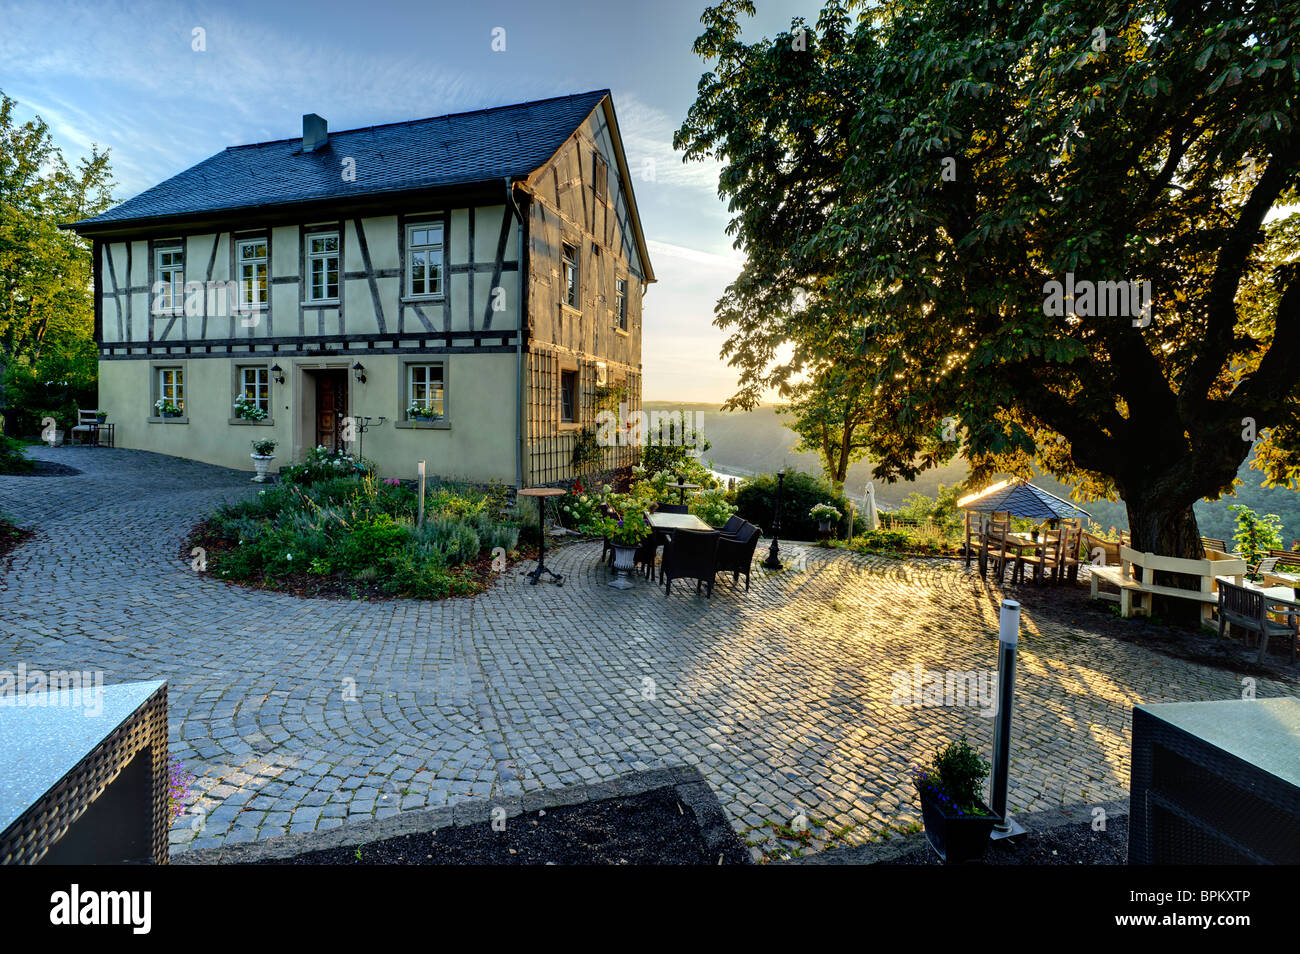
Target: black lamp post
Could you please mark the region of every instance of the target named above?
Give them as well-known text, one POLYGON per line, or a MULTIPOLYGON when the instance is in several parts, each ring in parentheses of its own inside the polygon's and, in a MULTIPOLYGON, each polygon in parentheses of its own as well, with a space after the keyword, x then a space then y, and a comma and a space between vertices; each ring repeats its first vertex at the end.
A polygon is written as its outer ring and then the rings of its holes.
POLYGON ((778 537, 780 526, 780 513, 783 483, 785 474, 784 470, 777 473, 778 483, 773 518, 772 541, 767 559, 763 563, 764 567, 771 570, 779 570, 784 569, 779 557, 778 537))

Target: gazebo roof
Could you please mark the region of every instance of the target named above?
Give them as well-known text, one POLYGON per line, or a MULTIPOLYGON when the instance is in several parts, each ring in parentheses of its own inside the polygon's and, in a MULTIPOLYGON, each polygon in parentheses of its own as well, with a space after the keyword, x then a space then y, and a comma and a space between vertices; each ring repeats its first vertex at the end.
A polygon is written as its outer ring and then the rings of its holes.
POLYGON ((980 492, 960 499, 957 503, 958 508, 986 512, 1008 512, 1013 516, 1032 519, 1053 520, 1078 516, 1092 517, 1087 511, 1022 479, 1011 478, 997 483, 980 492))

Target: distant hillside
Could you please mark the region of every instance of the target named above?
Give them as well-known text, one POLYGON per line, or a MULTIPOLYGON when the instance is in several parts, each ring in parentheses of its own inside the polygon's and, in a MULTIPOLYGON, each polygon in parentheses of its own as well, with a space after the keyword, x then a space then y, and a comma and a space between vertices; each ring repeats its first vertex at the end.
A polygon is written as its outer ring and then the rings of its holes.
MULTIPOLYGON (((703 456, 716 471, 743 476, 774 472, 786 465, 809 473, 822 473, 817 455, 793 453, 798 437, 786 427, 775 405, 764 405, 751 412, 722 412, 719 405, 646 401, 645 410, 677 410, 703 413, 703 428, 712 448, 703 456)), ((1216 502, 1202 501, 1196 505, 1197 520, 1203 535, 1231 540, 1234 530, 1234 516, 1228 509, 1229 504, 1244 504, 1259 513, 1275 513, 1283 519, 1283 546, 1300 537, 1300 495, 1285 489, 1266 489, 1261 486, 1262 475, 1244 463, 1238 475, 1242 482, 1235 497, 1228 496, 1216 502)), ((963 460, 924 473, 913 482, 886 483, 876 480, 877 500, 886 508, 898 507, 911 492, 933 497, 940 483, 948 487, 966 480, 968 470, 963 460)), ((1096 501, 1080 505, 1103 527, 1128 528, 1126 511, 1122 502, 1096 501)), ((864 461, 851 466, 845 489, 854 498, 864 497, 866 483, 872 479, 870 464, 864 461)), ((1043 488, 1068 499, 1068 490, 1049 476, 1040 476, 1034 481, 1043 488)))

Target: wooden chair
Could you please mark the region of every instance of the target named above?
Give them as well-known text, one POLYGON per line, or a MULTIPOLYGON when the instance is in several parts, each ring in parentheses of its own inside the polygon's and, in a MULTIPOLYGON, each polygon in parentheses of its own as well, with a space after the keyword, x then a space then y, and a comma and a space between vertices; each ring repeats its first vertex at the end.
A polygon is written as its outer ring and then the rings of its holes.
MULTIPOLYGON (((1261 578, 1265 586, 1281 585, 1295 588, 1300 586, 1300 574, 1286 571, 1279 569, 1280 558, 1271 556, 1261 560, 1257 565, 1248 568, 1248 575, 1261 578)), ((1281 565, 1293 570, 1297 568, 1293 565, 1282 563, 1281 565)))
POLYGON ((977 511, 968 510, 964 512, 964 566, 969 569, 972 559, 980 550, 982 546, 981 537, 983 518, 983 514, 977 511))
POLYGON ((98 444, 99 423, 97 410, 86 410, 78 408, 77 413, 78 423, 71 430, 69 435, 70 443, 78 443, 85 444, 87 435, 89 435, 92 443, 98 444), (81 435, 81 440, 76 440, 77 435, 81 435))
POLYGON ((1235 625, 1255 635, 1259 642, 1258 662, 1264 661, 1269 639, 1273 637, 1286 637, 1290 642, 1292 662, 1296 659, 1297 647, 1296 614, 1300 614, 1300 603, 1273 599, 1260 590, 1241 586, 1218 579, 1218 594, 1219 636, 1224 636, 1229 625, 1235 625), (1270 618, 1270 609, 1286 614, 1287 622, 1281 622, 1270 618))
POLYGON ((702 586, 707 586, 707 593, 710 597, 716 571, 717 551, 721 534, 717 531, 675 530, 664 549, 661 571, 661 580, 666 589, 666 595, 670 595, 672 582, 676 579, 697 579, 697 594, 702 586))
POLYGON ((980 572, 983 577, 990 562, 994 565, 996 576, 1001 580, 1008 562, 1013 566, 1012 583, 1018 582, 1023 576, 1023 565, 1020 558, 1020 548, 1009 537, 1010 531, 1010 515, 1006 513, 995 513, 991 515, 981 538, 980 561, 980 572))
POLYGON ((1049 529, 1041 532, 1039 544, 1032 555, 1020 557, 1021 565, 1031 567, 1034 583, 1041 585, 1046 578, 1055 576, 1060 564, 1063 540, 1068 531, 1049 529))
POLYGON ((759 528, 742 520, 743 526, 734 536, 720 535, 718 543, 715 564, 715 572, 733 572, 733 584, 737 584, 739 575, 743 573, 746 578, 746 593, 749 589, 752 562, 759 536, 759 528))
POLYGON ((1059 583, 1076 583, 1078 578, 1078 569, 1081 562, 1080 552, 1081 542, 1083 535, 1081 528, 1074 526, 1063 527, 1058 561, 1055 570, 1055 580, 1059 583))
POLYGON ((1087 563, 1102 566, 1118 566, 1120 562, 1120 543, 1106 540, 1091 533, 1085 531, 1080 534, 1080 540, 1083 551, 1082 560, 1087 563), (1101 560, 1094 564, 1099 556, 1101 560))
POLYGON ((1206 549, 1210 549, 1225 553, 1229 552, 1226 542, 1221 539, 1202 536, 1201 539, 1203 545, 1206 549))
POLYGON ((1269 551, 1269 556, 1277 559, 1280 564, 1296 567, 1300 567, 1300 551, 1273 549, 1269 551))

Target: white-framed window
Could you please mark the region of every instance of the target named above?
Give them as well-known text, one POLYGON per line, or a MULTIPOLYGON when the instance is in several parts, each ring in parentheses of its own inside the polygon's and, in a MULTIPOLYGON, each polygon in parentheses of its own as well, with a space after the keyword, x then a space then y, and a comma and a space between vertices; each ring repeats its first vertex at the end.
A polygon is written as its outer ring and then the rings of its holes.
MULTIPOLYGON (((184 368, 176 367, 158 367, 157 372, 157 402, 176 408, 179 412, 183 413, 185 405, 184 376, 184 368)), ((165 409, 155 404, 155 416, 160 416, 165 409)))
POLYGON ((617 329, 627 332, 628 326, 627 297, 627 280, 620 278, 615 280, 615 306, 617 329))
POLYGON ((408 419, 419 420, 423 416, 416 413, 414 409, 422 409, 424 415, 439 419, 444 418, 446 411, 445 371, 443 363, 435 363, 421 364, 413 363, 407 365, 407 381, 408 419))
POLYGON ((236 244, 237 256, 236 273, 238 277, 239 297, 239 306, 241 310, 249 310, 265 308, 267 303, 268 275, 268 244, 265 238, 237 240, 236 244))
POLYGON ((308 276, 307 289, 307 300, 313 302, 335 301, 339 300, 339 236, 337 232, 313 233, 308 235, 306 256, 308 276))
POLYGON ((407 294, 411 297, 441 297, 443 293, 444 249, 443 225, 438 222, 407 225, 406 255, 407 259, 407 294))
POLYGON ((580 294, 578 274, 578 248, 565 242, 562 246, 562 269, 564 285, 564 302, 571 307, 579 308, 580 294))
POLYGON ((155 247, 155 313, 160 314, 180 313, 184 306, 184 252, 181 245, 155 247))
POLYGON ((260 366, 251 366, 240 368, 240 395, 246 403, 253 404, 269 415, 270 411, 270 373, 268 368, 260 366))
POLYGON ((578 386, 578 373, 576 369, 569 369, 560 371, 561 421, 565 423, 573 423, 577 421, 578 386))

